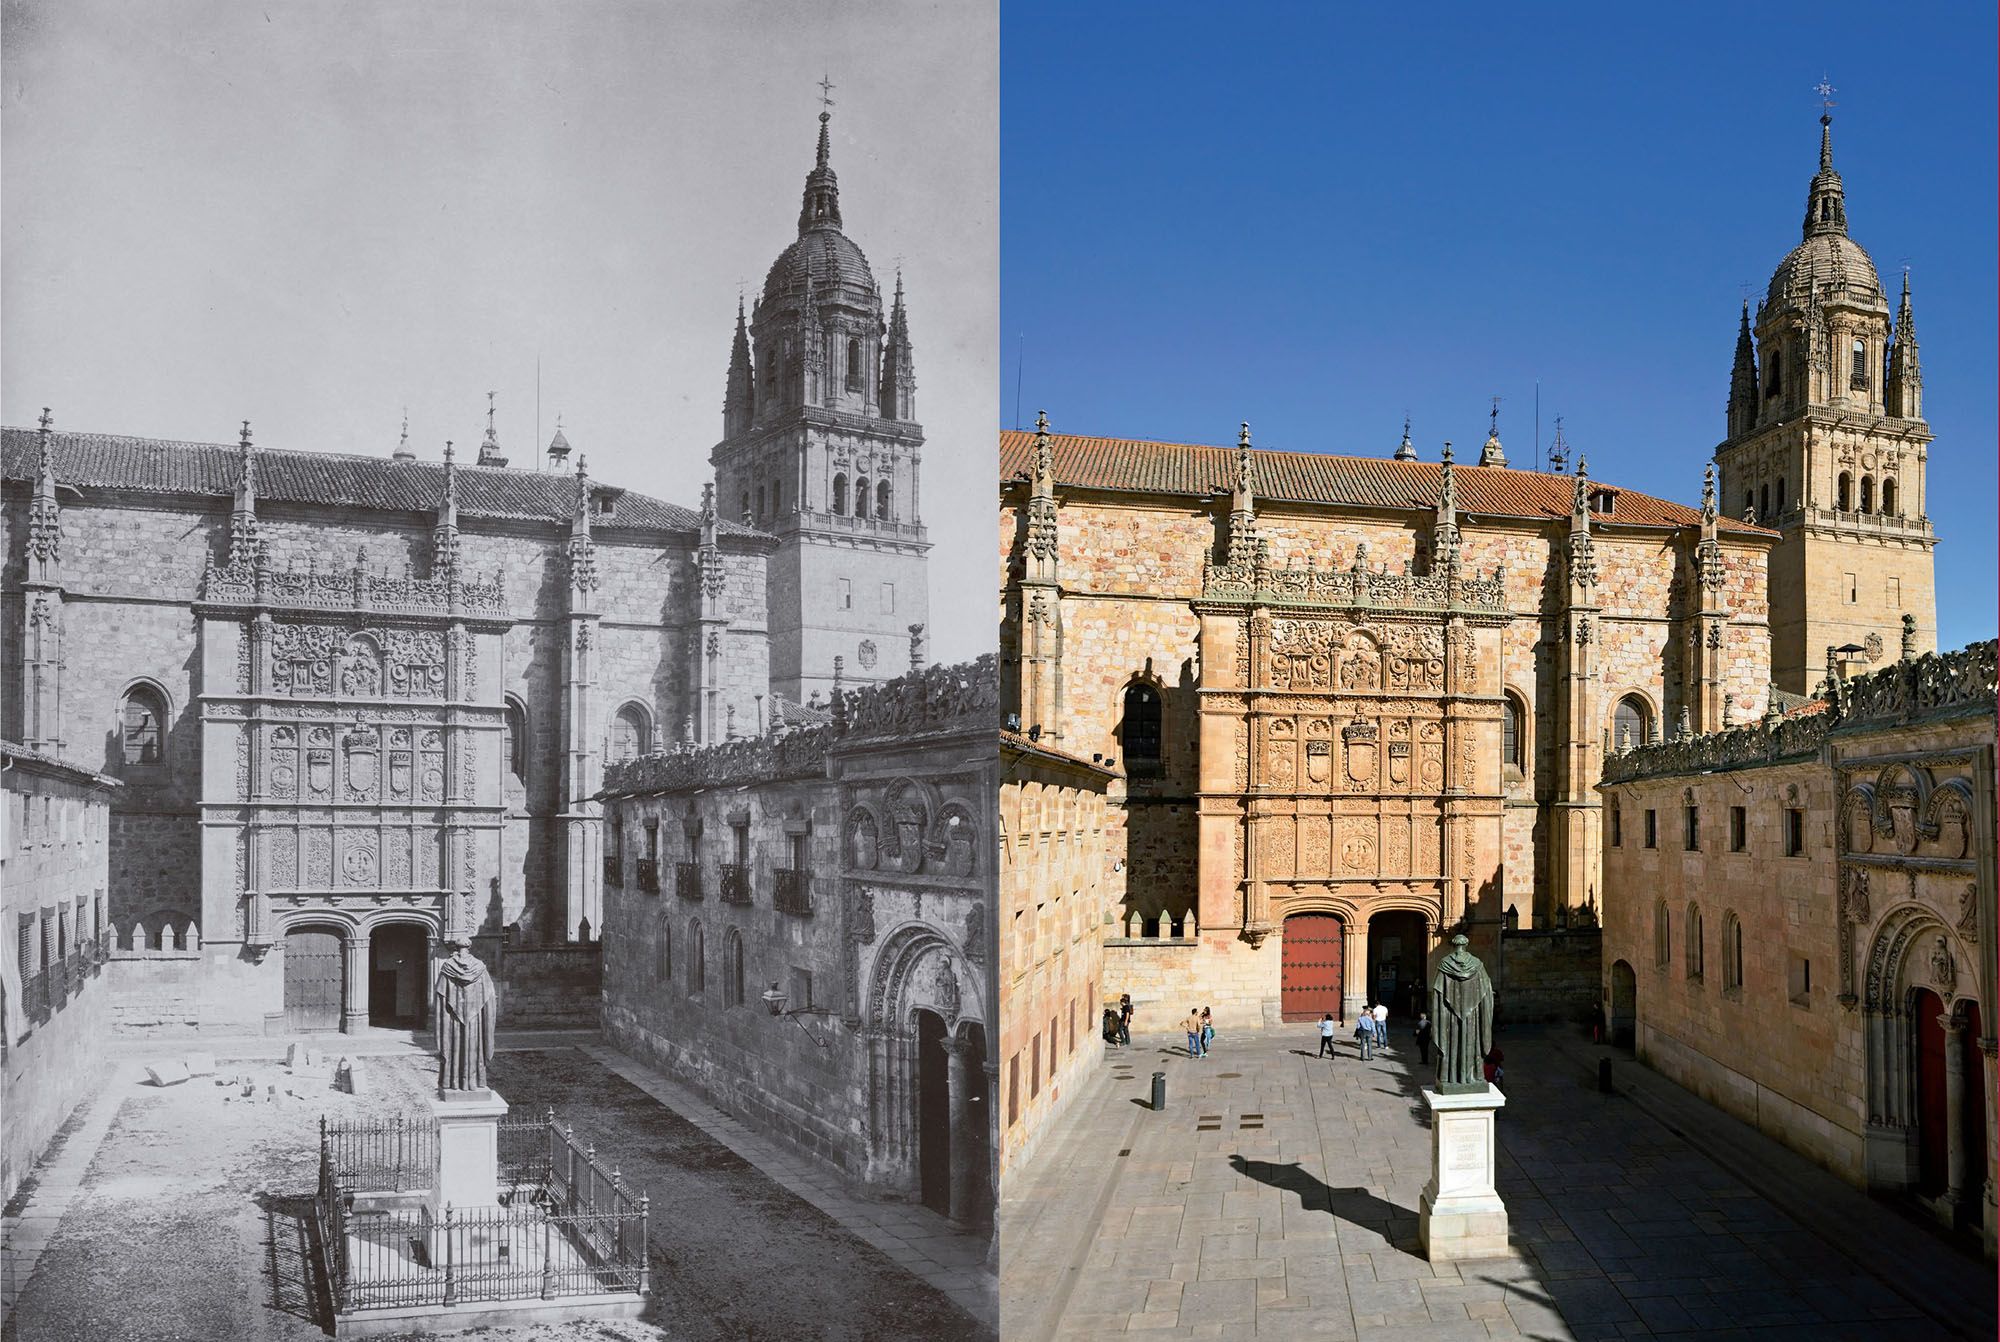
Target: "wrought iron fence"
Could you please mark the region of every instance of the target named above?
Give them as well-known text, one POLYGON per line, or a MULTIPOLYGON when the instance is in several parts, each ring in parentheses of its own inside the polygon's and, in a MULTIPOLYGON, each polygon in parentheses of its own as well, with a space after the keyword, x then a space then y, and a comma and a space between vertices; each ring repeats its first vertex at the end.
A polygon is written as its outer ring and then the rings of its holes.
POLYGON ((642 858, 637 860, 637 884, 642 891, 656 894, 660 892, 659 860, 652 858, 642 858))
POLYGON ((692 900, 701 900, 703 896, 700 864, 692 862, 676 863, 675 872, 675 889, 678 896, 692 900))
POLYGON ((436 1126, 421 1117, 368 1124, 321 1124, 320 1168, 315 1207, 334 1312, 445 1304, 649 1291, 649 1198, 626 1187, 616 1169, 607 1170, 550 1109, 538 1117, 512 1117, 499 1123, 498 1152, 502 1206, 440 1209, 394 1196, 428 1190, 436 1180, 436 1126))
POLYGON ((795 915, 810 916, 813 911, 810 890, 810 875, 807 871, 788 868, 778 868, 775 872, 773 903, 778 910, 795 915))
POLYGON ((720 883, 719 890, 721 901, 742 905, 751 904, 751 875, 749 866, 734 864, 722 864, 720 868, 720 883))

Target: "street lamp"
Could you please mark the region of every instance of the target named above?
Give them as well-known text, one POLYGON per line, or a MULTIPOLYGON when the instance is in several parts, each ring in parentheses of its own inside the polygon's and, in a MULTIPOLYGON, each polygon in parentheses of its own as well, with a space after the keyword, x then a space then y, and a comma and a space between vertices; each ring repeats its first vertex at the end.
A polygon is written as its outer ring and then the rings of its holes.
POLYGON ((769 988, 759 995, 770 1015, 781 1019, 790 1018, 820 1048, 830 1048, 829 1041, 822 1038, 805 1024, 799 1017, 822 1016, 832 1016, 832 1011, 828 1008, 809 1005, 787 1009, 788 995, 774 980, 769 988))

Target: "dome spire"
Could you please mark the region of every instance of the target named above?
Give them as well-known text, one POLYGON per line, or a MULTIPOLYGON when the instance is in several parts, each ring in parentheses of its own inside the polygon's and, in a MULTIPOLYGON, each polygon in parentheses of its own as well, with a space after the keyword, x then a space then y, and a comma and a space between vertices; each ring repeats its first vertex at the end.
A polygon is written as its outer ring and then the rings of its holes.
POLYGON ((1406 415, 1401 440, 1394 452, 1393 459, 1401 461, 1408 461, 1417 459, 1417 453, 1410 436, 1410 430, 1411 422, 1410 417, 1406 415))
POLYGON ((1819 165, 1810 185, 1808 207, 1803 227, 1803 236, 1807 238, 1822 234, 1847 235, 1842 181, 1833 166, 1831 135, 1830 94, 1835 90, 1824 77, 1814 90, 1821 95, 1822 107, 1819 165))
POLYGON ((842 226, 839 206, 837 178, 829 165, 830 151, 830 110, 834 103, 829 94, 834 85, 824 76, 820 82, 822 109, 820 115, 815 167, 807 176, 798 229, 802 235, 815 227, 829 227, 838 231, 842 226))

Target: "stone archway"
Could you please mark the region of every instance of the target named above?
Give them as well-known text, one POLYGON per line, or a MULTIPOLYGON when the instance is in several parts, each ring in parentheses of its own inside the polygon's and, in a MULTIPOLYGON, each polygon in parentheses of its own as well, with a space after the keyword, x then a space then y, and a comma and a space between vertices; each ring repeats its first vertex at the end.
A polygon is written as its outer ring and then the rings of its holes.
POLYGON ((1335 913, 1324 911, 1301 911, 1285 916, 1280 948, 1281 1012, 1284 1021, 1315 1021, 1328 1013, 1345 1019, 1343 1003, 1345 920, 1335 913))
POLYGON ((367 958, 367 1001, 368 1023, 371 1027, 411 1029, 422 1029, 427 1020, 431 961, 429 928, 424 924, 412 922, 390 922, 373 925, 370 930, 367 958))
POLYGON ((1961 979, 1970 979, 1975 962, 1959 939, 1926 906, 1906 903, 1885 913, 1870 940, 1862 986, 1863 1031, 1868 1113, 1865 1154, 1867 1182, 1873 1190, 1913 1193, 1945 1220, 1954 1221, 1983 1185, 1986 1165, 1983 1058, 1969 1032, 1978 1018, 1976 1005, 1960 998, 1961 979), (1967 1098, 1968 1087, 1981 1095, 1977 1106, 1967 1098))
POLYGON ((911 923, 889 932, 874 959, 864 1002, 864 1025, 870 1048, 870 1176, 962 1224, 975 1224, 993 1208, 984 1023, 979 1017, 980 985, 956 946, 935 926, 911 923))
POLYGON ((1636 1046, 1636 974, 1631 964, 1621 959, 1613 963, 1610 976, 1609 1041, 1613 1047, 1633 1051, 1636 1046))
POLYGON ((287 927, 284 940, 283 993, 286 1029, 290 1032, 336 1031, 342 1026, 346 974, 343 957, 344 928, 314 923, 287 927))

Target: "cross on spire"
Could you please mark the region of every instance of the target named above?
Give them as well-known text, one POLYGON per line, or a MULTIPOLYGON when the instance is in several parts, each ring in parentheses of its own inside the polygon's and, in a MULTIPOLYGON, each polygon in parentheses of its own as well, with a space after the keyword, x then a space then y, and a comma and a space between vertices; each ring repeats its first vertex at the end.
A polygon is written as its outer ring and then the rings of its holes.
POLYGON ((1813 91, 1820 96, 1823 120, 1830 119, 1830 109, 1837 104, 1831 99, 1831 95, 1839 90, 1829 84, 1827 75, 1823 73, 1821 81, 1813 87, 1813 91))
POLYGON ((830 82, 830 72, 823 72, 823 79, 817 83, 822 90, 821 101, 823 106, 822 119, 827 119, 830 115, 830 109, 835 103, 830 96, 830 92, 836 86, 830 82))
POLYGON ((1503 399, 1501 395, 1496 394, 1491 397, 1490 426, 1490 435, 1497 438, 1497 418, 1499 406, 1503 399))

